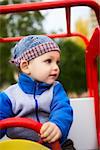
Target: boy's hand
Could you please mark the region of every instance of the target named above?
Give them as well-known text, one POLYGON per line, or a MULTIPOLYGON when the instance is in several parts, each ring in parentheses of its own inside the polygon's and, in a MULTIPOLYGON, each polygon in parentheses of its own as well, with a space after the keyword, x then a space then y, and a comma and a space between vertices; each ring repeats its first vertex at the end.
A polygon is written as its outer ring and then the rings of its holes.
POLYGON ((57 125, 51 122, 47 122, 45 123, 44 123, 40 131, 40 134, 42 135, 40 135, 42 139, 44 142, 48 142, 49 143, 54 142, 60 138, 61 136, 62 135, 60 130, 57 125))

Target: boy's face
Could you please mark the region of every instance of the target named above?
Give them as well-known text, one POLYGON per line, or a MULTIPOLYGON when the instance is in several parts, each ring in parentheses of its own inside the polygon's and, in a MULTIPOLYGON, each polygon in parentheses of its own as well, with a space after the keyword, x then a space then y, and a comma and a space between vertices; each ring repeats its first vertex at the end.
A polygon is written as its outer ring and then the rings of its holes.
POLYGON ((50 84, 53 84, 56 79, 58 78, 60 70, 59 71, 59 67, 58 65, 60 61, 60 53, 57 51, 51 51, 53 52, 49 52, 42 55, 30 61, 29 64, 28 69, 29 67, 29 76, 33 78, 35 80, 43 82, 50 84))

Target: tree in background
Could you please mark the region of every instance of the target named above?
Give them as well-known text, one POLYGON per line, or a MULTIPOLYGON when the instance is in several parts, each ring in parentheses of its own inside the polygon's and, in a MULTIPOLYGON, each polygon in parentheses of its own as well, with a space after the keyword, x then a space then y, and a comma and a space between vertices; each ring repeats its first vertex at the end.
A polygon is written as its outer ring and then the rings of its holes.
MULTIPOLYGON (((76 32, 80 33, 84 35, 88 38, 89 36, 89 20, 84 20, 86 19, 79 18, 76 22, 76 27, 75 25, 76 29, 76 32)), ((77 44, 85 48, 85 45, 83 41, 78 37, 77 36, 74 40, 77 44)))
POLYGON ((86 91, 86 81, 85 64, 85 58, 84 58, 85 56, 84 49, 70 40, 60 40, 59 45, 61 49, 62 54, 61 57, 61 63, 60 67, 61 69, 61 73, 59 78, 60 80, 63 84, 65 89, 69 92, 75 92, 79 94, 85 91, 86 91))
MULTIPOLYGON (((44 19, 43 15, 38 11, 27 11, 29 12, 18 13, 14 13, 2 15, 0 15, 0 37, 6 37, 13 36, 11 37, 19 36, 23 36, 31 34, 40 34, 44 33, 44 28, 43 30, 42 22, 44 19)), ((11 84, 15 82, 15 80, 13 74, 12 68, 9 64, 8 62, 10 57, 10 50, 13 46, 16 43, 0 43, 0 87, 4 84, 11 84)), ((26 1, 24 0, 23 1, 17 0, 2 0, 4 1, 0 1, 0 5, 4 5, 11 4, 22 3, 26 1)), ((27 2, 33 2, 29 0, 28 0, 27 2)))

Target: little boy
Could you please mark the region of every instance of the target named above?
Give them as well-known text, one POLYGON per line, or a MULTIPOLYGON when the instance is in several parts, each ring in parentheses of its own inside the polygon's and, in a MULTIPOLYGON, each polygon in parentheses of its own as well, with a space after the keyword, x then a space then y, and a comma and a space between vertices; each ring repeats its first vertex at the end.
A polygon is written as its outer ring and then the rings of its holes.
MULTIPOLYGON (((7 89, 0 93, 0 120, 11 117, 24 117, 31 118, 39 122, 44 123, 40 131, 40 136, 44 141, 49 143, 54 142, 60 138, 61 145, 65 144, 66 139, 72 123, 73 117, 73 112, 69 102, 69 99, 66 94, 61 84, 56 79, 58 78, 60 70, 58 65, 60 61, 60 49, 53 40, 46 36, 36 35, 25 36, 22 40, 21 39, 12 50, 12 54, 11 63, 14 63, 20 70, 19 78, 17 83, 7 88, 7 89)), ((0 130, 0 135, 1 139, 5 134, 10 138, 19 138, 32 140, 36 141, 40 140, 38 134, 29 129, 17 127, 15 128, 10 128, 6 130, 0 130)))

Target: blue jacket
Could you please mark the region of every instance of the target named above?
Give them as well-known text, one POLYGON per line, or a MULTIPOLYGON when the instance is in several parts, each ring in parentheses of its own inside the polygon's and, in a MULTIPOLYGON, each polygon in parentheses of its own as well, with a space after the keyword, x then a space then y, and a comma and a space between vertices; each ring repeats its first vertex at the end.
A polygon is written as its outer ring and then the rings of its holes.
MULTIPOLYGON (((0 93, 0 120, 11 117, 25 117, 32 118, 37 121, 39 121, 43 123, 47 121, 49 121, 55 123, 60 129, 62 133, 61 143, 63 143, 66 139, 73 120, 73 112, 68 98, 61 84, 57 81, 52 85, 41 82, 37 82, 37 81, 31 79, 31 78, 24 74, 20 74, 19 78, 18 83, 15 84, 7 88, 7 89, 0 93)), ((29 129, 21 128, 17 127, 15 128, 10 128, 6 130, 0 130, 0 138, 1 138, 6 134, 8 137, 13 138, 23 138, 33 140, 38 140, 38 135, 34 132, 33 132, 29 129)))

